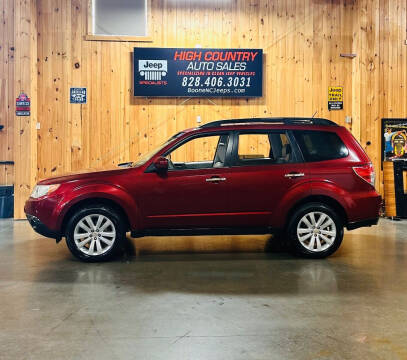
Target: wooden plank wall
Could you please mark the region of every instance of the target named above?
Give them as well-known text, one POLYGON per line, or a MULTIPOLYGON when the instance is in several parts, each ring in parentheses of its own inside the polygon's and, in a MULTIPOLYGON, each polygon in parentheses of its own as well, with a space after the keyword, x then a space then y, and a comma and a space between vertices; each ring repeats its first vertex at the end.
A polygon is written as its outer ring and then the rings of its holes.
POLYGON ((23 209, 24 203, 30 195, 37 179, 37 132, 36 128, 37 118, 37 86, 38 72, 37 65, 38 61, 37 54, 37 5, 36 0, 19 0, 15 2, 15 63, 14 82, 15 92, 18 93, 24 92, 31 98, 31 107, 30 116, 14 116, 14 148, 15 174, 15 195, 14 218, 26 218, 23 209))
POLYGON ((39 37, 38 42, 39 71, 38 82, 40 132, 39 130, 38 155, 39 179, 81 169, 106 167, 134 159, 179 130, 197 125, 197 116, 201 117, 203 123, 224 118, 255 116, 310 116, 318 110, 318 116, 330 118, 344 125, 344 114, 351 115, 351 60, 338 57, 340 52, 352 52, 351 9, 345 1, 252 1, 234 0, 220 2, 172 1, 151 0, 152 40, 151 44, 102 41, 83 41, 87 25, 86 0, 38 0, 39 37), (190 99, 156 99, 136 98, 132 96, 132 50, 134 46, 196 47, 261 47, 265 53, 265 96, 260 99, 211 99, 190 99), (327 112, 327 89, 329 85, 345 85, 345 111, 327 112), (89 102, 85 105, 69 105, 69 86, 87 86, 89 102))
POLYGON ((384 191, 384 198, 386 206, 385 209, 386 216, 393 217, 397 216, 396 200, 395 195, 394 167, 393 162, 386 161, 383 164, 384 191))
POLYGON ((353 85, 354 117, 358 126, 356 136, 373 162, 377 173, 376 187, 383 196, 383 174, 381 170, 381 118, 407 118, 407 47, 405 43, 407 36, 406 29, 407 12, 405 0, 358 0, 353 14, 354 42, 354 50, 359 54, 354 64, 353 85))
MULTIPOLYGON (((317 111, 317 115, 344 124, 345 115, 353 116, 353 125, 347 125, 361 142, 374 162, 376 169, 380 169, 380 142, 379 125, 381 117, 406 117, 406 18, 406 0, 231 0, 227 1, 165 0, 151 0, 152 43, 134 43, 84 40, 87 28, 87 0, 37 0, 38 46, 38 119, 42 128, 37 131, 38 179, 81 169, 108 167, 122 161, 133 160, 178 130, 196 125, 197 115, 203 123, 222 118, 257 116, 310 116, 317 111), (182 99, 141 99, 132 97, 132 46, 193 47, 198 44, 204 47, 259 47, 264 49, 265 57, 264 97, 260 99, 211 99, 192 99, 186 102, 182 99), (336 85, 344 86, 344 111, 327 112, 327 87, 336 85), (87 86, 89 102, 85 105, 69 105, 69 86, 87 86), (358 53, 355 59, 340 58, 339 53, 358 53)), ((379 173, 377 187, 382 191, 382 178, 379 173)), ((0 154, 4 153, 3 141, 0 145, 0 154)), ((16 203, 16 208, 21 208, 23 203, 16 203)))
MULTIPOLYGON (((4 129, 0 133, 0 161, 13 161, 13 156, 14 117, 13 113, 15 104, 14 87, 14 0, 1 0, 0 3, 0 125, 4 125, 4 129)), ((0 165, 0 185, 9 185, 14 183, 14 167, 11 165, 0 165)))

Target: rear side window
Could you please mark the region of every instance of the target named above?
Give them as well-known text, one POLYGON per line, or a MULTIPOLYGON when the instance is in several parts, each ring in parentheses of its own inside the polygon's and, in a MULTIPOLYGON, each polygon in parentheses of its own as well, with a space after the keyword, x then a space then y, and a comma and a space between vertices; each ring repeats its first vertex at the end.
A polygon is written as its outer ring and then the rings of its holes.
POLYGON ((240 133, 238 137, 238 144, 237 159, 236 161, 238 165, 263 165, 274 164, 291 163, 295 161, 295 159, 289 139, 285 132, 273 132, 240 133))
POLYGON ((294 131, 294 135, 301 149, 303 155, 306 162, 313 162, 337 159, 347 157, 349 153, 348 149, 338 135, 334 132, 316 131, 294 131))

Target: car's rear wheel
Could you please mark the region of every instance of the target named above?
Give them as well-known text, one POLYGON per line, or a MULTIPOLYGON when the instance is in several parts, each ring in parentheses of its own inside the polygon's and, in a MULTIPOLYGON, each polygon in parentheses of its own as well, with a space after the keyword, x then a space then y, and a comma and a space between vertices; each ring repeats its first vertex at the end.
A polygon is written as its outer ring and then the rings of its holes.
POLYGON ((341 244, 343 237, 343 224, 341 219, 334 209, 322 203, 310 203, 302 206, 295 211, 288 226, 288 237, 295 253, 303 257, 312 258, 324 258, 335 252, 341 244))
POLYGON ((106 261, 118 253, 125 238, 125 228, 123 220, 119 214, 113 209, 104 205, 91 205, 79 210, 71 216, 66 227, 66 242, 69 249, 75 257, 83 261, 90 262, 106 261))

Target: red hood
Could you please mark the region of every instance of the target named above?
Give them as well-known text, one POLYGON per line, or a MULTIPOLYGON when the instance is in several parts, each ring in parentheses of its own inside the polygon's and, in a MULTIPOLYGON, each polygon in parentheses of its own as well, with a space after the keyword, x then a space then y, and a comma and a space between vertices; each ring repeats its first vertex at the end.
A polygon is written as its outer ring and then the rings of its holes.
POLYGON ((38 184, 45 185, 58 184, 90 178, 95 178, 95 180, 102 177, 114 175, 119 175, 128 171, 129 167, 124 168, 100 169, 99 170, 93 169, 88 169, 73 173, 68 173, 63 175, 42 180, 38 182, 38 184))

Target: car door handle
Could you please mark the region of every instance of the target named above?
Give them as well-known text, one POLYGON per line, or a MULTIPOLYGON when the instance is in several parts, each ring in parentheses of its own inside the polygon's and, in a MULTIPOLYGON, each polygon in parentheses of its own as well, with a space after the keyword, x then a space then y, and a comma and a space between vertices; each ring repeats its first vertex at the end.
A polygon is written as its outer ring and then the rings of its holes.
POLYGON ((214 177, 210 178, 208 178, 207 177, 206 182, 215 182, 226 181, 226 178, 224 177, 214 177))
POLYGON ((287 173, 289 174, 285 174, 285 177, 291 178, 294 177, 302 177, 306 174, 302 173, 287 173))

